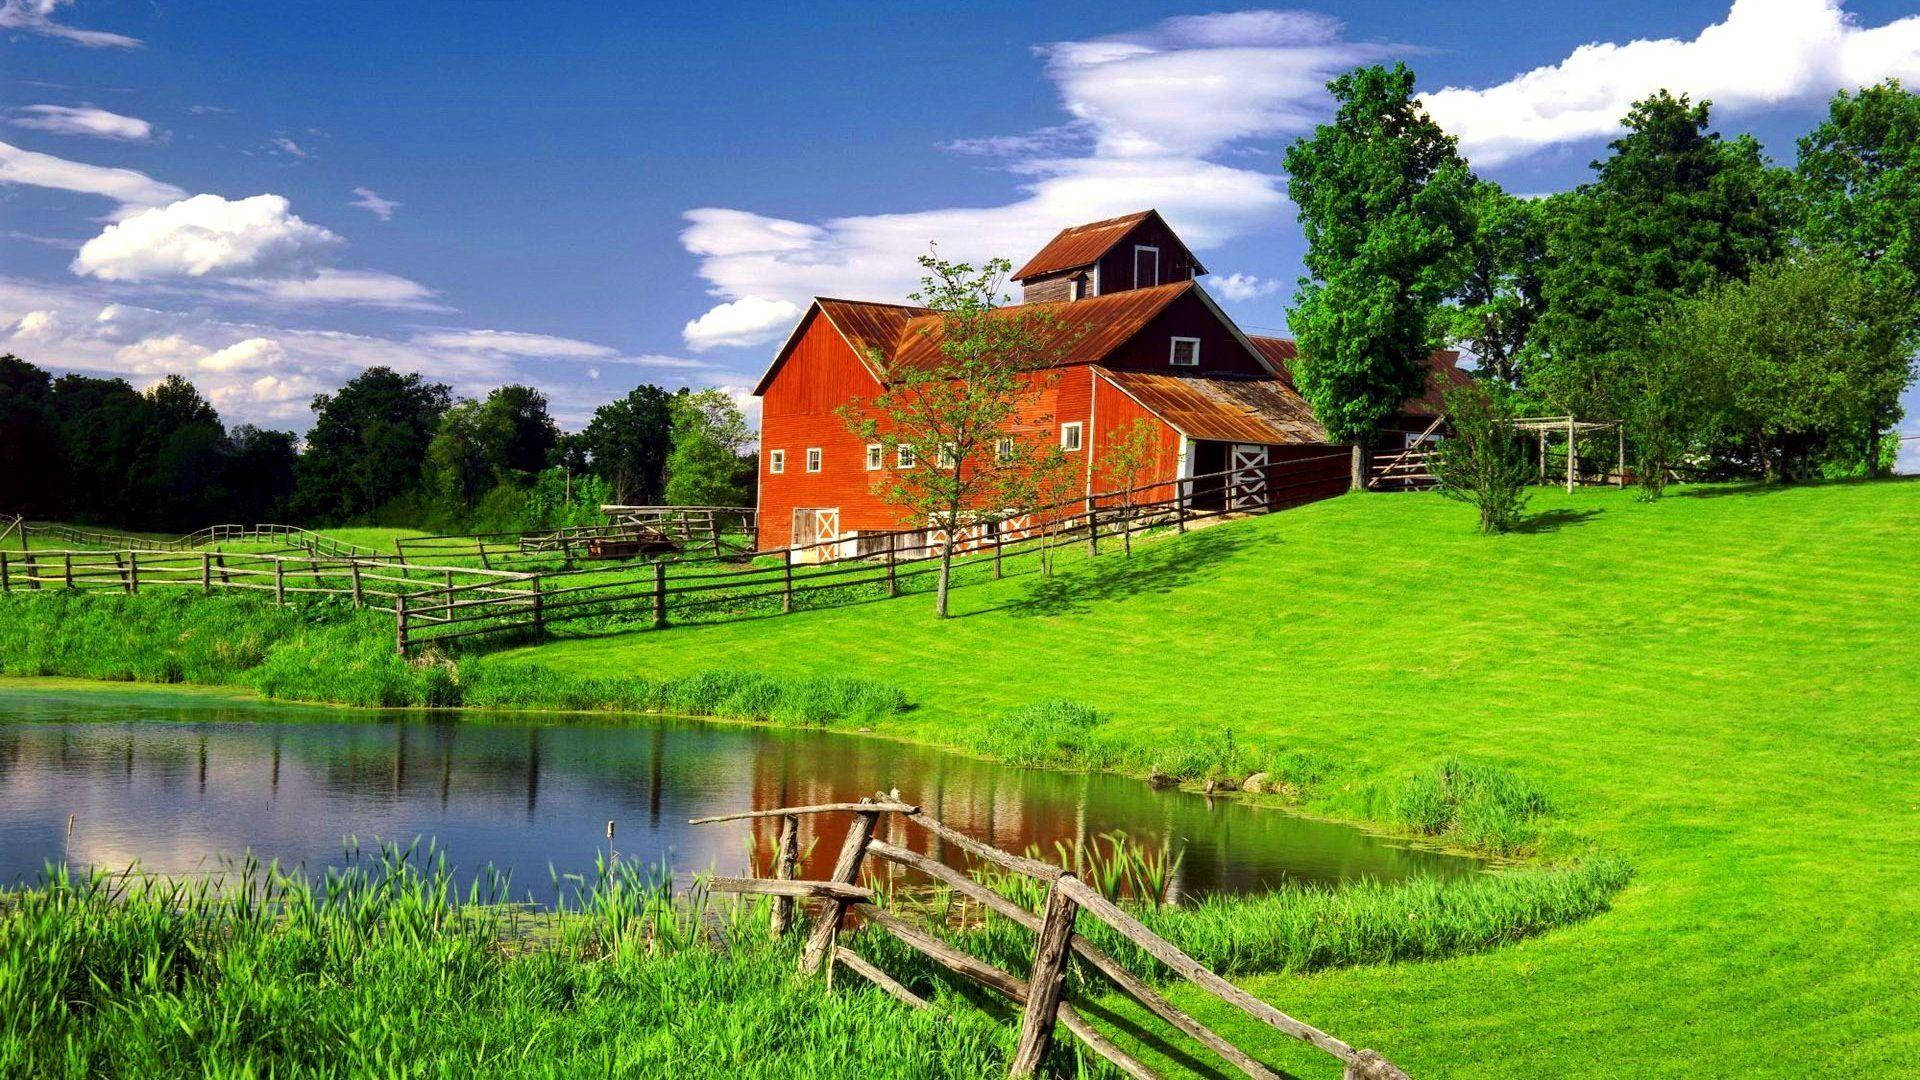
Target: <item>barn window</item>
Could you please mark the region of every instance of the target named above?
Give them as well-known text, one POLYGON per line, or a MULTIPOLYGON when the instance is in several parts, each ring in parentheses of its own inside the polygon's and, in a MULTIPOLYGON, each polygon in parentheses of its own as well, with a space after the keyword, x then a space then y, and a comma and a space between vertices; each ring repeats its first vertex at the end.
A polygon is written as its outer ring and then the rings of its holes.
POLYGON ((899 444, 896 449, 896 464, 899 469, 910 469, 915 467, 917 463, 917 458, 913 447, 907 444, 899 444))
POLYGON ((1171 341, 1170 354, 1170 362, 1172 366, 1195 367, 1199 365, 1201 339, 1188 337, 1173 337, 1171 341))
POLYGON ((822 471, 822 465, 823 457, 821 448, 807 448, 806 453, 805 466, 807 473, 818 473, 822 471))
POLYGON ((867 470, 872 471, 883 468, 884 460, 883 446, 879 443, 871 443, 866 445, 866 459, 865 466, 867 470))
POLYGON ((937 460, 937 467, 943 470, 949 470, 955 467, 956 461, 954 454, 954 447, 950 444, 944 444, 938 449, 937 460))
POLYGON ((1003 437, 996 440, 995 449, 995 459, 997 464, 1005 464, 1013 460, 1015 447, 1013 438, 1003 437))
POLYGON ((769 451, 768 461, 769 465, 769 472, 773 474, 781 474, 785 472, 786 455, 784 450, 775 449, 769 451))
POLYGON ((1134 250, 1134 288, 1158 286, 1160 280, 1160 253, 1158 247, 1146 245, 1135 245, 1134 250))
POLYGON ((1063 451, 1074 452, 1082 450, 1084 426, 1082 422, 1070 422, 1062 425, 1061 429, 1060 444, 1063 451))

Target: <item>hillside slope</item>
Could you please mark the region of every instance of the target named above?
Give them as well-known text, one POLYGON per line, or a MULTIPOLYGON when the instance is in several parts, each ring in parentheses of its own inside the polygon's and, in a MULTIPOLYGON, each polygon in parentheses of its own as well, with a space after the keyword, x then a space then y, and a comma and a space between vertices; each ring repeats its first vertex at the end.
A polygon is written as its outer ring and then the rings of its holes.
MULTIPOLYGON (((1052 584, 1030 574, 960 591, 953 621, 936 622, 924 597, 660 633, 554 642, 521 653, 571 670, 675 674, 726 665, 775 673, 852 674, 900 684, 921 706, 882 730, 934 742, 963 742, 966 728, 1009 707, 1062 696, 1096 705, 1117 734, 1170 752, 1230 726, 1238 742, 1269 752, 1298 748, 1340 765, 1335 780, 1308 792, 1309 808, 1367 817, 1370 786, 1338 778, 1395 775, 1454 754, 1495 761, 1540 781, 1578 831, 1633 859, 1639 875, 1608 915, 1543 938, 1457 961, 1253 980, 1260 994, 1332 1030, 1361 1034, 1416 1075, 1805 1075, 1815 1072, 1920 1073, 1920 759, 1920 640, 1906 618, 1920 607, 1920 483, 1894 482, 1779 490, 1693 489, 1648 506, 1614 490, 1536 495, 1530 532, 1491 539, 1472 534, 1470 509, 1429 496, 1354 496, 1153 544, 1129 560, 1107 556, 1052 584)), ((1277 1036, 1235 1027, 1286 1055, 1277 1036)))

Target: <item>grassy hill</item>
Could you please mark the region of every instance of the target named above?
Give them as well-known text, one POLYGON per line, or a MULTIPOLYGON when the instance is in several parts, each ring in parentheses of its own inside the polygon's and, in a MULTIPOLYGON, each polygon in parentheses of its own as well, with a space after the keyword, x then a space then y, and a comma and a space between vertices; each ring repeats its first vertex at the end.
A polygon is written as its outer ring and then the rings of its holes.
MULTIPOLYGON (((1374 777, 1404 775, 1450 754, 1497 763, 1538 781, 1576 831, 1631 859, 1639 873, 1608 915, 1539 939, 1463 959, 1252 980, 1255 992, 1328 1028, 1373 1042, 1415 1075, 1785 1075, 1920 1072, 1920 675, 1920 639, 1907 619, 1920 605, 1920 483, 1888 482, 1789 489, 1691 489, 1650 506, 1609 490, 1537 495, 1527 531, 1491 539, 1472 534, 1470 509, 1428 495, 1351 497, 1152 544, 1129 560, 1106 556, 1051 582, 1029 573, 959 591, 955 619, 936 623, 925 596, 660 633, 552 642, 518 652, 573 672, 673 676, 723 665, 776 674, 847 674, 902 686, 920 707, 879 725, 882 733, 964 746, 1007 708, 1068 697, 1097 707, 1109 737, 1173 757, 1229 728, 1248 754, 1305 753, 1327 769, 1302 797, 1309 810, 1376 817, 1374 777)), ((1187 997, 1197 1014, 1288 1059, 1283 1042, 1187 997)))

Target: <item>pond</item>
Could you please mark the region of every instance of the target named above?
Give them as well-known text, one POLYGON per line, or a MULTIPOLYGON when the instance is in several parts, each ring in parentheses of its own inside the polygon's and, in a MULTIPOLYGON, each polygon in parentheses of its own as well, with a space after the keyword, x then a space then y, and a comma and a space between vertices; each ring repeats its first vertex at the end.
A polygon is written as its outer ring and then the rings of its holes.
MULTIPOLYGON (((1020 769, 859 735, 650 719, 567 723, 493 715, 463 723, 458 713, 378 714, 174 693, 46 688, 0 684, 0 886, 35 880, 46 864, 179 875, 219 872, 241 853, 313 870, 342 862, 346 839, 432 842, 465 875, 485 865, 510 874, 514 897, 551 902, 555 874, 586 873, 604 853, 682 871, 745 872, 750 842, 772 848, 778 819, 691 827, 688 818, 740 810, 850 800, 889 788, 975 838, 1015 852, 1121 831, 1153 848, 1169 844, 1180 861, 1167 886, 1172 899, 1261 890, 1284 884, 1473 874, 1481 863, 1405 845, 1361 830, 1179 791, 1156 791, 1136 779, 1020 769)), ((819 815, 803 822, 804 875, 825 877, 845 832, 847 815, 819 815)), ((930 836, 902 825, 892 841, 926 853, 930 836)))

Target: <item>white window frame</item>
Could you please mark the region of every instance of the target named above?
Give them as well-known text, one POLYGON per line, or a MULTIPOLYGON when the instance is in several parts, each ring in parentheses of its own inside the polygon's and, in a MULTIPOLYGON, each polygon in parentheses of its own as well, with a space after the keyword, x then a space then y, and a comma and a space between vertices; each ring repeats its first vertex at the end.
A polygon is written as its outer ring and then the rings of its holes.
POLYGON ((1201 339, 1194 337, 1187 337, 1175 336, 1170 339, 1170 347, 1169 358, 1170 366, 1181 367, 1200 367, 1201 339), (1191 361, 1184 363, 1179 360, 1179 346, 1183 343, 1190 343, 1192 347, 1191 361))
POLYGON ((768 456, 768 468, 770 474, 785 474, 786 454, 785 449, 771 449, 768 456))
POLYGON ((1064 452, 1078 452, 1084 449, 1084 422, 1070 422, 1061 424, 1060 445, 1064 452))
POLYGON ((805 472, 810 473, 819 473, 823 471, 824 457, 822 448, 816 447, 810 447, 805 450, 805 472))
POLYGON ((1001 437, 996 440, 994 451, 995 460, 996 464, 1006 464, 1013 459, 1015 451, 1015 440, 1010 437, 1001 437))
POLYGON ((1136 244, 1133 249, 1133 275, 1135 288, 1158 286, 1161 282, 1161 267, 1160 250, 1157 246, 1136 244), (1153 255, 1153 281, 1150 286, 1143 286, 1140 280, 1139 269, 1139 254, 1143 251, 1151 251, 1153 255))
POLYGON ((877 442, 866 444, 866 451, 865 468, 869 471, 876 471, 884 468, 884 451, 883 444, 877 442))
POLYGON ((896 448, 896 467, 903 470, 915 468, 917 464, 917 456, 913 447, 907 444, 898 444, 896 448))
POLYGON ((956 464, 954 448, 951 444, 942 444, 939 448, 936 459, 936 467, 942 470, 948 470, 954 468, 956 464))

